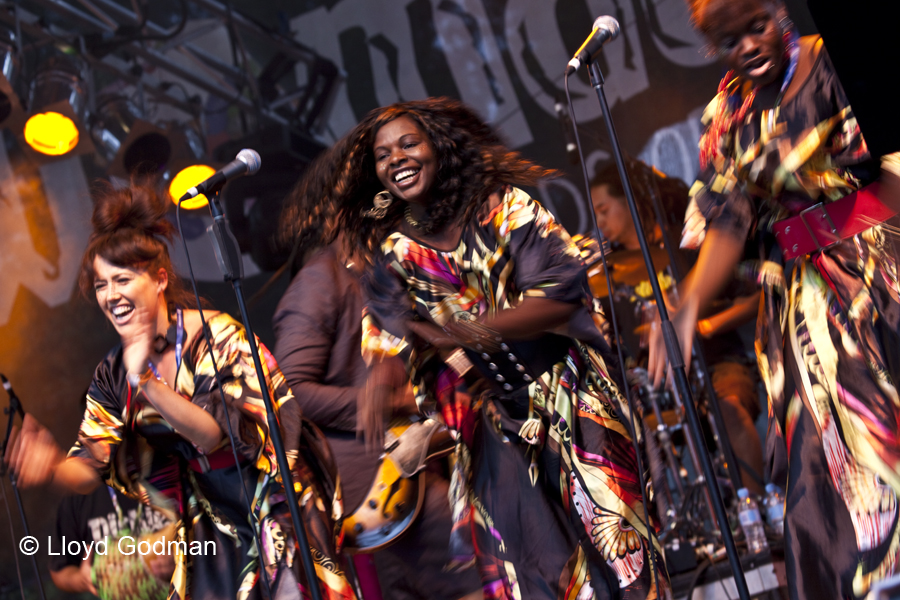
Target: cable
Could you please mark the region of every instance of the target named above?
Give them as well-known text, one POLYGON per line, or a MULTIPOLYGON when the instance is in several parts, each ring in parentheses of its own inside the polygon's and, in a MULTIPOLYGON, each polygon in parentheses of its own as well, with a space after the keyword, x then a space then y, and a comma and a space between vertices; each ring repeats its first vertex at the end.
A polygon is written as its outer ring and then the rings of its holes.
POLYGON ((627 380, 627 375, 622 348, 617 319, 611 278, 606 258, 604 241, 607 241, 599 229, 591 200, 590 183, 577 125, 577 121, 568 85, 569 79, 567 74, 563 81, 571 120, 585 184, 586 200, 593 232, 601 246, 601 259, 606 277, 611 319, 612 320, 623 386, 625 386, 624 395, 629 407, 632 442, 638 469, 638 475, 645 520, 645 524, 648 534, 648 547, 653 577, 655 582, 657 597, 662 599, 659 577, 659 571, 653 545, 653 530, 652 519, 648 506, 647 494, 643 463, 639 446, 635 407, 627 380))
MULTIPOLYGON (((1 488, 4 501, 4 505, 7 513, 12 545, 10 546, 14 548, 18 545, 15 544, 15 532, 13 527, 11 514, 5 484, 2 477, 0 477, 0 490, 1 488)), ((14 556, 19 587, 22 600, 26 600, 24 592, 24 585, 18 555, 18 551, 13 551, 14 556)))
MULTIPOLYGON (((257 526, 253 522, 252 517, 254 513, 246 483, 243 478, 231 423, 228 405, 224 395, 222 378, 214 356, 212 334, 208 326, 203 309, 196 279, 193 270, 185 237, 183 233, 181 218, 181 199, 176 206, 176 218, 179 234, 182 241, 188 267, 190 278, 202 324, 203 335, 207 345, 217 384, 221 403, 225 412, 227 429, 232 451, 248 512, 248 516, 257 546, 258 565, 263 574, 263 580, 266 592, 268 598, 273 599, 268 572, 264 560, 263 548, 257 526)), ((292 484, 292 478, 290 473, 286 474, 282 473, 282 485, 292 484)), ((309 582, 311 586, 317 584, 316 582, 309 582)))
POLYGON ((698 583, 703 574, 713 563, 711 558, 707 557, 704 562, 700 564, 695 572, 687 589, 686 600, 693 600, 693 594, 698 583))

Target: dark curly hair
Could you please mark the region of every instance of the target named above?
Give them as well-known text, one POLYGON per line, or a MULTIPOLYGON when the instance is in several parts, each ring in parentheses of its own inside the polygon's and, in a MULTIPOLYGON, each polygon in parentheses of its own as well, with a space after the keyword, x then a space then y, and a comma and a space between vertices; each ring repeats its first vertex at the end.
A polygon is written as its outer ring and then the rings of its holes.
POLYGON ((290 251, 293 257, 292 274, 302 267, 302 262, 308 251, 326 246, 335 240, 339 232, 338 209, 335 199, 323 196, 323 190, 329 190, 335 178, 335 167, 346 146, 347 138, 344 138, 316 158, 285 199, 278 236, 279 247, 290 251))
MULTIPOLYGON (((689 190, 686 184, 679 179, 672 177, 668 177, 640 160, 626 157, 625 164, 635 197, 638 212, 645 235, 652 236, 657 220, 653 204, 654 197, 659 200, 666 223, 658 223, 668 228, 681 230, 689 200, 689 190)), ((624 189, 616 164, 610 163, 598 169, 591 182, 591 188, 607 185, 609 194, 625 204, 626 200, 624 189)))
POLYGON ((168 207, 167 194, 158 193, 156 186, 140 183, 134 183, 128 187, 117 189, 108 182, 101 181, 94 185, 93 194, 95 203, 91 220, 93 230, 83 257, 78 281, 80 290, 87 299, 94 299, 94 259, 99 256, 111 264, 121 267, 140 269, 155 275, 163 267, 168 273, 168 283, 165 294, 168 303, 185 308, 195 304, 194 297, 186 288, 174 270, 165 240, 172 241, 175 236, 175 227, 166 217, 168 207))
POLYGON ((376 135, 382 126, 402 116, 410 117, 426 135, 432 146, 438 165, 436 180, 431 193, 433 199, 420 223, 423 231, 430 233, 439 231, 450 224, 467 222, 492 194, 508 185, 535 185, 539 180, 556 174, 524 159, 504 145, 497 133, 472 110, 457 100, 446 98, 430 98, 425 100, 400 103, 373 110, 344 138, 311 165, 296 191, 307 208, 302 210, 289 209, 287 229, 289 236, 316 226, 322 230, 307 235, 320 236, 320 244, 334 238, 336 231, 331 227, 339 225, 349 246, 357 248, 364 256, 370 256, 403 216, 403 202, 392 203, 383 219, 364 217, 361 213, 372 207, 373 197, 384 188, 376 176, 373 146, 376 135))

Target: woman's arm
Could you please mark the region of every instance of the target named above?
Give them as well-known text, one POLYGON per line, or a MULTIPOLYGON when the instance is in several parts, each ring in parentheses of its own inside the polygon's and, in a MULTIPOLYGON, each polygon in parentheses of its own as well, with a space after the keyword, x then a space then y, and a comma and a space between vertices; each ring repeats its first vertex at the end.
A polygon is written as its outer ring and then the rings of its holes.
POLYGON ((191 442, 205 453, 210 453, 216 448, 223 438, 223 433, 214 417, 200 407, 181 396, 162 382, 153 378, 140 386, 146 396, 164 419, 181 435, 191 442))
POLYGON ((81 565, 77 566, 73 565, 68 565, 57 571, 50 571, 52 580, 56 587, 65 592, 74 593, 79 594, 85 592, 98 596, 98 592, 92 582, 91 573, 91 566, 92 562, 91 557, 83 560, 81 565))
POLYGON ((494 317, 486 320, 484 324, 498 332, 503 339, 513 341, 521 341, 535 339, 545 332, 552 330, 567 323, 579 305, 537 297, 526 297, 519 305, 514 308, 501 311, 494 317))
POLYGON ((143 390, 147 398, 165 420, 179 433, 204 452, 208 453, 215 449, 223 437, 223 433, 213 416, 156 379, 147 369, 152 350, 152 343, 156 336, 156 325, 146 308, 135 308, 135 326, 128 336, 122 336, 122 361, 130 380, 137 376, 142 382, 139 387, 143 390))
MULTIPOLYGON (((694 267, 683 282, 680 291, 681 301, 678 309, 669 314, 682 349, 685 365, 689 365, 694 333, 700 311, 707 309, 732 277, 734 270, 743 254, 744 240, 712 228, 707 234, 694 267)), ((656 387, 661 384, 665 376, 668 358, 659 322, 652 324, 650 333, 648 370, 656 387)))
POLYGON ((87 463, 76 457, 67 458, 54 439, 51 433, 30 414, 26 414, 21 428, 14 428, 4 458, 5 462, 16 476, 16 484, 23 489, 50 483, 62 489, 81 494, 91 493, 100 483, 100 479, 96 471, 87 463))
POLYGON ((751 295, 737 298, 732 305, 724 310, 700 320, 697 327, 698 332, 706 339, 735 329, 755 317, 758 313, 761 291, 751 295))
MULTIPOLYGON (((305 416, 319 427, 354 432, 356 428, 358 386, 341 386, 324 384, 331 361, 344 361, 349 354, 348 345, 358 354, 360 342, 358 335, 355 339, 338 339, 339 325, 342 318, 349 319, 352 310, 357 320, 361 311, 358 288, 342 282, 335 270, 347 268, 334 259, 332 249, 326 249, 302 268, 295 277, 279 303, 273 321, 276 338, 274 353, 277 362, 305 416)), ((348 373, 345 381, 357 382, 356 373, 348 373)), ((351 360, 342 366, 349 369, 356 365, 351 360)))

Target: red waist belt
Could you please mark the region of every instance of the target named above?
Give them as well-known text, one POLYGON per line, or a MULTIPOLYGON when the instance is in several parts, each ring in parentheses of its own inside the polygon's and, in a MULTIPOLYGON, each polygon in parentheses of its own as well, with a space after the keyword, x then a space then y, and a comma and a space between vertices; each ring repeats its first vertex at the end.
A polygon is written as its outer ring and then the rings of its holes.
MULTIPOLYGON (((234 456, 230 445, 213 452, 208 455, 202 455, 188 461, 189 467, 196 472, 202 473, 234 466, 235 464, 234 456)), ((246 461, 242 460, 242 464, 246 461)))
POLYGON ((900 206, 894 202, 886 203, 879 199, 879 183, 873 183, 836 201, 817 204, 792 217, 776 222, 773 226, 776 238, 786 260, 826 249, 891 218, 900 212, 900 206))

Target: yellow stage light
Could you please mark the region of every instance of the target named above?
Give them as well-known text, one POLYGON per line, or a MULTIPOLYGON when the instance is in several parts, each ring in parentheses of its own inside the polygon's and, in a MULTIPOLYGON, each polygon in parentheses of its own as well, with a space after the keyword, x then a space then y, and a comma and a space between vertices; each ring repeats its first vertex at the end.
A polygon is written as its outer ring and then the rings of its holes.
MULTIPOLYGON (((177 204, 179 199, 190 189, 214 175, 216 171, 210 166, 202 164, 195 164, 180 170, 172 180, 169 186, 169 192, 173 202, 177 204)), ((195 209, 200 208, 208 204, 208 198, 201 194, 193 198, 185 201, 180 205, 185 209, 195 209)))
POLYGON ((25 140, 31 148, 45 155, 60 156, 69 152, 78 144, 79 138, 78 128, 71 119, 57 112, 46 112, 33 115, 27 120, 24 130, 25 140))

